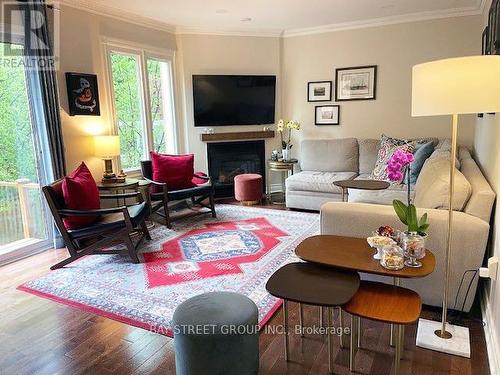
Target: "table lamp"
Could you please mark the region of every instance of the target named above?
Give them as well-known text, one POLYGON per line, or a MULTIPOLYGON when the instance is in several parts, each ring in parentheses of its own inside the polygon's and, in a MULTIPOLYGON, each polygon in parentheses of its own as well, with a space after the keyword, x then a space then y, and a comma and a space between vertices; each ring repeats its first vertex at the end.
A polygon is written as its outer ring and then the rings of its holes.
POLYGON ((94 141, 95 151, 95 155, 103 158, 105 167, 104 169, 103 180, 107 180, 112 179, 116 177, 115 173, 113 173, 112 158, 120 155, 120 143, 119 136, 109 135, 105 135, 103 136, 95 136, 94 141))
POLYGON ((445 263, 445 274, 444 278, 442 319, 441 323, 420 319, 417 334, 417 346, 470 358, 469 328, 447 324, 447 318, 450 266, 450 257, 452 249, 453 198, 454 192, 455 162, 457 150, 458 115, 484 113, 500 112, 500 56, 489 55, 487 56, 475 56, 446 59, 421 64, 413 66, 412 81, 412 116, 425 116, 452 115, 450 173, 447 243, 445 263))

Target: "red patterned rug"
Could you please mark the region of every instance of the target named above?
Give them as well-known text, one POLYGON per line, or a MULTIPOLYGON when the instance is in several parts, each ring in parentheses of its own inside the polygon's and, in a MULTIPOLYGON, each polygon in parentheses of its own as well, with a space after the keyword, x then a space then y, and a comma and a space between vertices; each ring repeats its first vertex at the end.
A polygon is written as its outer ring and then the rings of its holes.
POLYGON ((50 272, 45 276, 22 285, 18 289, 128 324, 171 336, 171 321, 174 310, 183 301, 198 294, 214 291, 234 291, 245 295, 255 302, 259 310, 259 326, 264 325, 282 303, 267 293, 265 283, 275 270, 285 264, 297 260, 293 251, 300 241, 319 232, 319 214, 306 213, 227 205, 217 205, 218 219, 194 217, 176 221, 171 231, 158 223, 151 233, 153 239, 142 246, 142 264, 134 264, 119 256, 89 256, 62 269, 50 272))

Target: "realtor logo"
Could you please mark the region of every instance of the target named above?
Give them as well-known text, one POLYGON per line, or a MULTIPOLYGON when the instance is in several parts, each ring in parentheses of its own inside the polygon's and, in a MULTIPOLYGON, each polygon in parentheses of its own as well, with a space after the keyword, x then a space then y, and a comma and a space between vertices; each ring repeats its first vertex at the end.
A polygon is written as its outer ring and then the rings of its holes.
POLYGON ((3 49, 0 64, 6 66, 14 66, 23 65, 26 69, 35 70, 57 70, 59 59, 59 12, 57 7, 53 5, 45 5, 44 1, 19 2, 15 1, 2 1, 1 14, 2 33, 0 41, 3 49))

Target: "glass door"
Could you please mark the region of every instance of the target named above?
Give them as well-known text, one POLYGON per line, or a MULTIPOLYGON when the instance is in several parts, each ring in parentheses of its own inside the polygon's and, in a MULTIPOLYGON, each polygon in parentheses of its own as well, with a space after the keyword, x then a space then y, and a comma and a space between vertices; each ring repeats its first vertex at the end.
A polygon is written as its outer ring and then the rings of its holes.
MULTIPOLYGON (((0 264, 21 256, 29 255, 37 250, 49 247, 52 235, 48 232, 47 223, 52 223, 47 218, 47 213, 40 189, 40 174, 41 168, 40 161, 34 128, 31 122, 30 109, 25 71, 22 62, 23 56, 15 58, 9 55, 9 60, 18 59, 17 63, 0 65, 0 218, 0 264)), ((4 57, 5 44, 0 42, 0 57, 4 57)), ((22 48, 22 45, 16 45, 15 48, 22 48)))

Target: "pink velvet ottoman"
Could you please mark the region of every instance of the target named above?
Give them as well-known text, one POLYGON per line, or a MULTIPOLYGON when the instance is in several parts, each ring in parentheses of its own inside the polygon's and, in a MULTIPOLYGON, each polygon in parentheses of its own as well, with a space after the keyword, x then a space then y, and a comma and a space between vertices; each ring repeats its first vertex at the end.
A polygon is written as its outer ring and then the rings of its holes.
POLYGON ((262 198, 262 193, 263 179, 261 175, 257 174, 242 174, 235 176, 234 180, 235 194, 235 199, 240 202, 247 205, 256 204, 260 202, 262 198))

